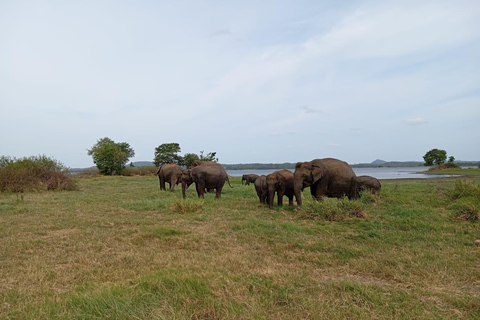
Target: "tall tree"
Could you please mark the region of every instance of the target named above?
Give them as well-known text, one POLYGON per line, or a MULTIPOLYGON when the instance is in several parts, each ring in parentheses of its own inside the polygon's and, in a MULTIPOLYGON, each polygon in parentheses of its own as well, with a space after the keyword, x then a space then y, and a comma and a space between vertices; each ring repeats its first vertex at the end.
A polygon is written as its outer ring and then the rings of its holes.
POLYGON ((187 168, 188 168, 192 165, 193 161, 198 160, 200 160, 199 156, 197 154, 191 153, 186 153, 183 158, 182 165, 183 165, 187 168))
POLYGON ((182 157, 177 154, 181 151, 181 149, 178 143, 165 143, 155 148, 154 157, 154 165, 157 166, 167 163, 171 163, 182 164, 182 157))
POLYGON ((105 175, 113 175, 121 173, 125 167, 129 159, 135 155, 134 151, 127 142, 116 143, 107 137, 97 140, 97 143, 88 151, 88 155, 91 155, 95 164, 101 173, 105 175))
POLYGON ((447 152, 444 150, 435 148, 430 150, 423 156, 425 163, 424 165, 426 166, 439 165, 445 163, 445 162, 447 158, 447 152))

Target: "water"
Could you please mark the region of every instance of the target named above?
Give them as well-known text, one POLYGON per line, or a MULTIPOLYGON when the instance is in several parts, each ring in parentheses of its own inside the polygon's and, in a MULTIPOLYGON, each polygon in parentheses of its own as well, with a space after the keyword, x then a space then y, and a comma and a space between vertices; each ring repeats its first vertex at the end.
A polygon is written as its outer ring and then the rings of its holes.
MULTIPOLYGON (((430 175, 419 173, 417 173, 428 169, 425 167, 376 167, 372 168, 353 168, 353 169, 357 176, 366 175, 374 177, 378 179, 397 179, 420 178, 431 178, 446 177, 450 177, 453 175, 430 175)), ((267 175, 279 169, 268 169, 250 170, 227 170, 227 174, 231 176, 241 176, 244 174, 250 174, 267 175)), ((291 170, 292 172, 295 170, 291 170)))

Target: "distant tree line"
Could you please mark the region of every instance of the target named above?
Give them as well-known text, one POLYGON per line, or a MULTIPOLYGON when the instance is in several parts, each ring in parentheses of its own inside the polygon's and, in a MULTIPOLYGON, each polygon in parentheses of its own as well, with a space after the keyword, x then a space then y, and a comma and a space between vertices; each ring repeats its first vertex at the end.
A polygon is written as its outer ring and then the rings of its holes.
POLYGON ((248 170, 275 169, 295 169, 296 163, 250 163, 246 164, 222 164, 225 169, 228 170, 248 170))
MULTIPOLYGON (((126 142, 118 143, 107 137, 98 140, 96 144, 88 150, 88 155, 92 156, 94 163, 100 172, 105 175, 112 175, 121 174, 127 168, 127 164, 130 158, 134 157, 135 153, 132 147, 126 142)), ((206 154, 201 150, 199 154, 191 153, 187 153, 183 156, 179 155, 181 149, 179 143, 164 143, 155 148, 153 162, 155 166, 168 163, 174 163, 186 167, 190 167, 193 161, 198 160, 219 162, 215 152, 210 152, 206 154)), ((134 166, 131 162, 130 167, 134 166)))
MULTIPOLYGON (((87 153, 93 157, 94 163, 102 174, 109 175, 121 174, 126 168, 128 162, 135 154, 133 148, 126 142, 117 143, 106 137, 99 140, 87 153)), ((174 163, 189 168, 194 160, 219 162, 216 156, 216 152, 210 152, 206 154, 201 150, 199 154, 189 153, 180 156, 181 149, 179 143, 164 143, 154 149, 154 155, 153 164, 157 166, 168 163, 174 163)), ((237 164, 222 164, 228 170, 244 170, 267 169, 295 169, 296 163, 259 163, 237 164)), ((431 149, 423 156, 425 166, 437 166, 445 164, 447 160, 447 151, 440 149, 431 149)), ((366 164, 353 164, 352 167, 394 167, 417 166, 421 165, 421 162, 382 162, 378 164, 374 163, 366 164)), ((450 167, 454 166, 455 157, 450 156, 446 165, 450 167)), ((131 162, 130 166, 134 166, 131 162)), ((479 163, 472 163, 476 165, 479 163)))

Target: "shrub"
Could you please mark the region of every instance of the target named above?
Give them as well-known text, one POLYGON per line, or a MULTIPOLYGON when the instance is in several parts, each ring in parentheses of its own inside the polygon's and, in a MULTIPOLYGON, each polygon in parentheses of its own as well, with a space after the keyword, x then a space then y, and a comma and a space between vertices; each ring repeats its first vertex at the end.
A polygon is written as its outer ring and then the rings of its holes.
POLYGON ((469 198, 465 199, 458 201, 453 205, 453 209, 455 218, 471 222, 476 222, 479 220, 480 210, 478 203, 474 198, 469 198))
POLYGON ((459 181, 457 182, 456 182, 452 190, 448 191, 447 194, 448 197, 453 200, 460 199, 460 198, 473 197, 479 199, 480 197, 480 186, 476 184, 467 182, 459 181))
POLYGON ((456 169, 461 168, 458 164, 452 163, 445 163, 447 164, 442 164, 434 166, 435 167, 431 167, 426 171, 433 171, 449 169, 456 169))
POLYGON ((49 190, 58 189, 63 190, 76 188, 76 184, 66 167, 56 160, 43 156, 28 157, 30 158, 14 159, 6 157, 1 157, 0 164, 0 192, 10 191, 11 192, 22 192, 36 190, 49 190))
POLYGON ((364 211, 362 202, 357 201, 351 201, 346 198, 340 199, 325 198, 317 202, 308 202, 304 204, 302 211, 303 218, 312 219, 317 219, 331 221, 341 221, 356 217, 359 218, 367 218, 367 215, 364 211))

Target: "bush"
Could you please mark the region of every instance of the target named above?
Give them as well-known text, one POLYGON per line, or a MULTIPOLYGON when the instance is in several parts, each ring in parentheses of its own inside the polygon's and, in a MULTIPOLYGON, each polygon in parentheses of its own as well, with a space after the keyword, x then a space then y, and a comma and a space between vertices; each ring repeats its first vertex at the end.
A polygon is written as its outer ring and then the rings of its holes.
POLYGON ((359 218, 366 218, 367 215, 364 211, 362 202, 356 201, 352 201, 345 198, 341 199, 331 198, 325 198, 317 202, 308 202, 304 204, 302 211, 303 218, 312 219, 317 219, 331 221, 341 221, 356 217, 359 218))
POLYGON ((447 164, 443 164, 437 165, 428 169, 427 171, 433 171, 449 169, 456 169, 461 168, 458 164, 452 163, 445 163, 447 164))
POLYGON ((476 222, 479 220, 480 210, 478 203, 474 198, 468 198, 466 199, 462 199, 454 204, 453 207, 455 218, 466 221, 472 222, 476 222))
POLYGON ((455 200, 462 198, 471 197, 475 198, 480 199, 480 186, 476 184, 467 182, 457 181, 459 182, 456 182, 453 189, 447 192, 447 195, 450 199, 455 200))
POLYGON ((58 161, 44 156, 40 156, 18 159, 13 159, 1 156, 0 161, 0 192, 21 192, 37 190, 51 190, 55 189, 64 190, 69 190, 76 189, 76 184, 66 167, 58 161))

